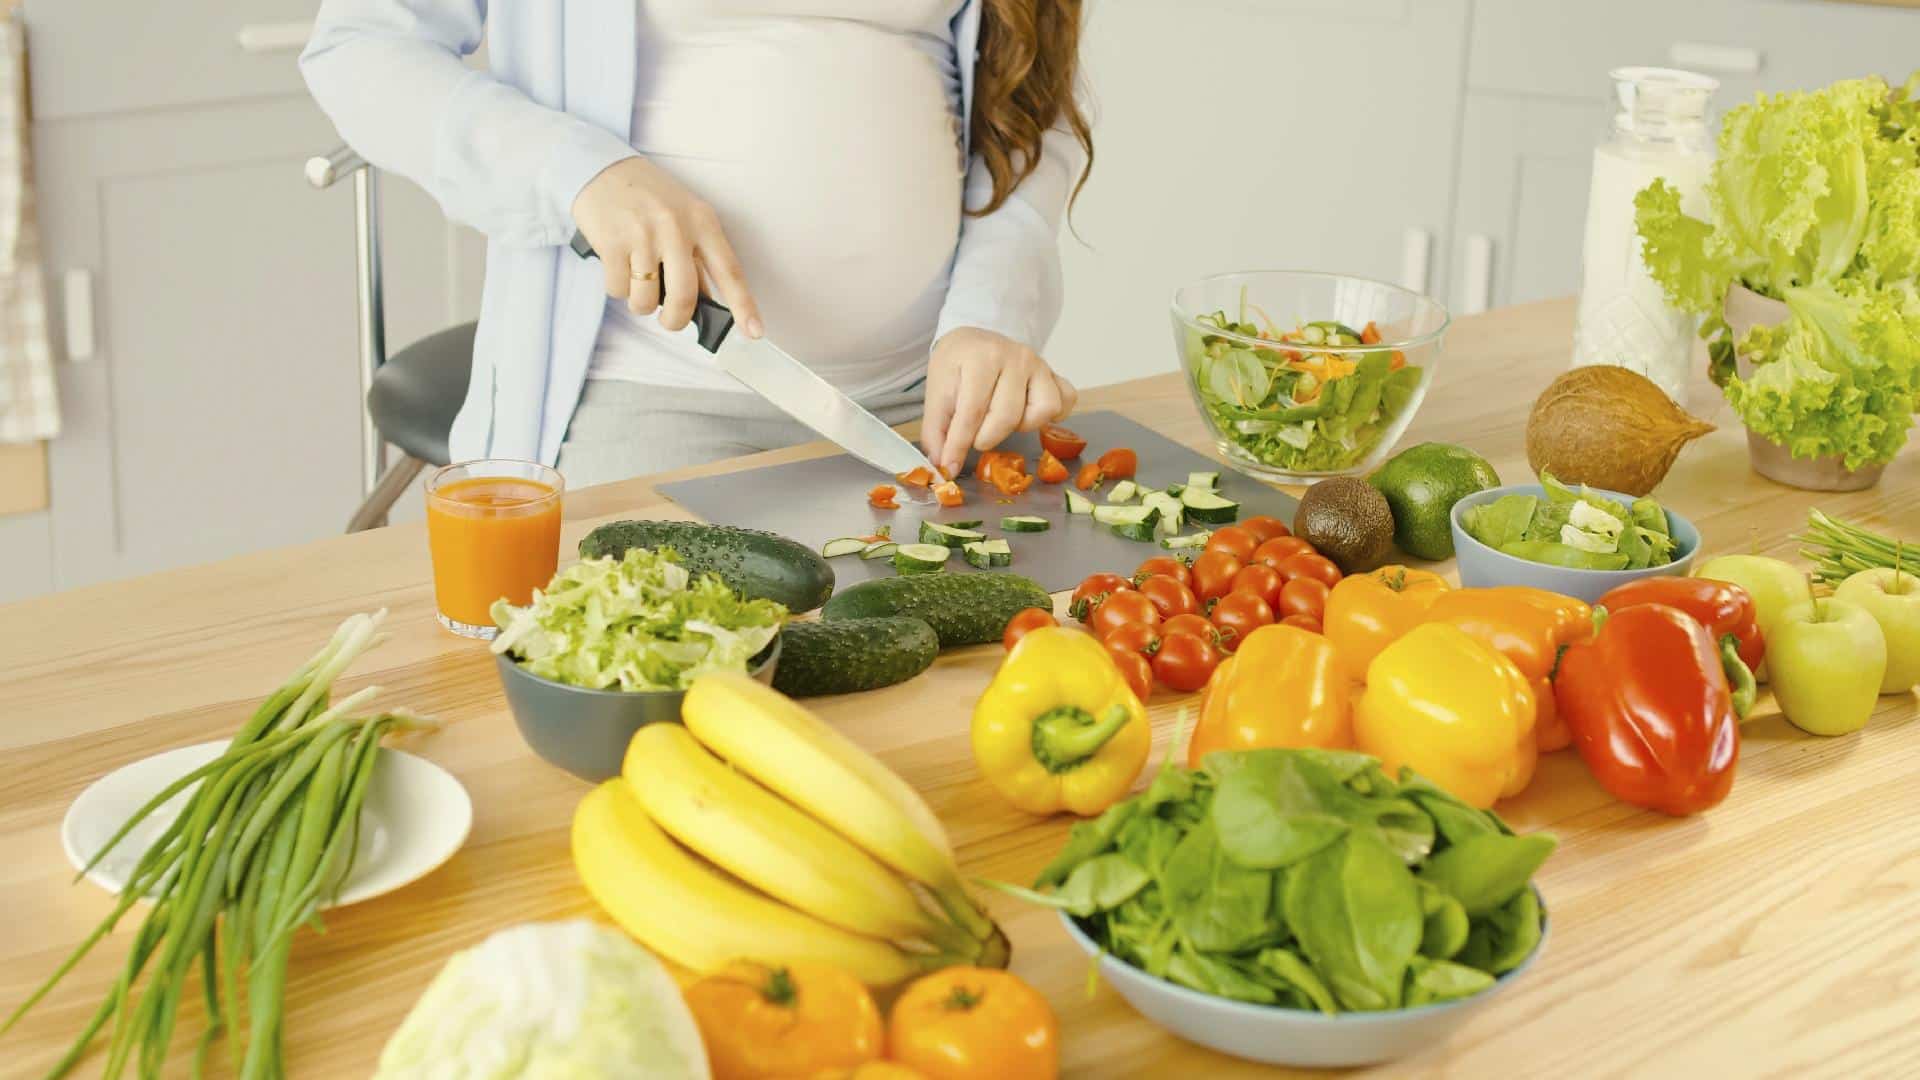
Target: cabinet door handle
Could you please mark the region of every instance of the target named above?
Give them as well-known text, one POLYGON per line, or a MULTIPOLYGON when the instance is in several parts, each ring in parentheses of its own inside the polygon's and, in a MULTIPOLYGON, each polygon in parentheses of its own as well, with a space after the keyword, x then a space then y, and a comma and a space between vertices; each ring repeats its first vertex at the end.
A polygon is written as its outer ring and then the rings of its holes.
POLYGON ((1487 234, 1472 234, 1467 237, 1464 250, 1462 314, 1478 314, 1487 310, 1491 300, 1493 241, 1487 234))
POLYGON ((64 319, 66 354, 69 363, 80 363, 93 359, 96 350, 91 272, 84 269, 72 269, 65 272, 63 279, 64 319))
POLYGON ((304 47, 311 35, 314 25, 312 20, 275 23, 244 24, 236 33, 236 42, 242 51, 256 54, 299 50, 304 47))
POLYGON ((1431 242, 1431 232, 1420 226, 1409 226, 1404 230, 1400 283, 1403 288, 1419 293, 1425 293, 1428 289, 1431 242))
POLYGON ((1669 49, 1669 59, 1674 65, 1692 70, 1730 74, 1757 74, 1761 69, 1764 55, 1758 50, 1750 47, 1694 42, 1674 42, 1669 49))

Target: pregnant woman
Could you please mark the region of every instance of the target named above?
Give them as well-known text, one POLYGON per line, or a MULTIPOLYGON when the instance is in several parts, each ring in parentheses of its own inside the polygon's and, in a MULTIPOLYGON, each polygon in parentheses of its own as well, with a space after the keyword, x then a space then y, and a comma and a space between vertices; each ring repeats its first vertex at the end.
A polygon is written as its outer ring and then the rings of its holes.
POLYGON ((502 456, 554 463, 578 486, 815 439, 814 434, 716 369, 690 336, 697 284, 734 311, 740 334, 769 337, 891 423, 924 413, 922 442, 934 462, 955 471, 969 448, 986 448, 1071 410, 1076 391, 1037 354, 1060 312, 1057 227, 1092 155, 1087 124, 1074 98, 1081 0, 493 0, 409 0, 325 0, 300 65, 315 98, 361 155, 424 186, 450 215, 488 235, 487 269, 471 382, 449 440, 454 460, 502 456), (577 228, 601 257, 583 261, 566 246, 577 228), (491 71, 465 65, 485 37, 491 71))

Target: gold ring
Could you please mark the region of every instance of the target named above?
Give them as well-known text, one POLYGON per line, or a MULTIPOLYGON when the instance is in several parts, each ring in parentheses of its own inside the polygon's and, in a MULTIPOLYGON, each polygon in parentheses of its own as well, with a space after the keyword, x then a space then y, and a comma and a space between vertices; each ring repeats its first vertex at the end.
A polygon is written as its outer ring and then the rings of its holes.
POLYGON ((652 281, 655 277, 655 271, 650 270, 643 273, 639 273, 630 275, 631 279, 643 281, 652 281))

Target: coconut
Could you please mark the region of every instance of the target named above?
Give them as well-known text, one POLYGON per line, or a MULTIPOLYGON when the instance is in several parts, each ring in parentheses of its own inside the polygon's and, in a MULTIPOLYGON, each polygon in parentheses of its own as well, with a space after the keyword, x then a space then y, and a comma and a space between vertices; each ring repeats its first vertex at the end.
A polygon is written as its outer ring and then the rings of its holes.
POLYGON ((1646 495, 1664 478, 1682 449, 1693 440, 1713 431, 1715 427, 1684 411, 1655 384, 1638 373, 1611 364, 1574 368, 1557 377, 1534 402, 1525 433, 1528 462, 1535 473, 1550 472, 1561 481, 1608 489, 1635 496, 1646 495))

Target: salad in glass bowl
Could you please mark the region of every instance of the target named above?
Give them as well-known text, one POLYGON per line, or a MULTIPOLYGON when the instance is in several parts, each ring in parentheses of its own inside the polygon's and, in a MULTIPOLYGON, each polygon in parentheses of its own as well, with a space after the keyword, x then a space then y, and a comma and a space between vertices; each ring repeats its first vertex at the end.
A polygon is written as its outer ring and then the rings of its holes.
POLYGON ((1176 291, 1171 305, 1175 337, 1190 389, 1221 453, 1242 470, 1277 481, 1302 482, 1369 471, 1385 458, 1421 403, 1441 356, 1441 340, 1450 320, 1445 308, 1432 299, 1392 285, 1344 275, 1271 270, 1210 277, 1176 291))

